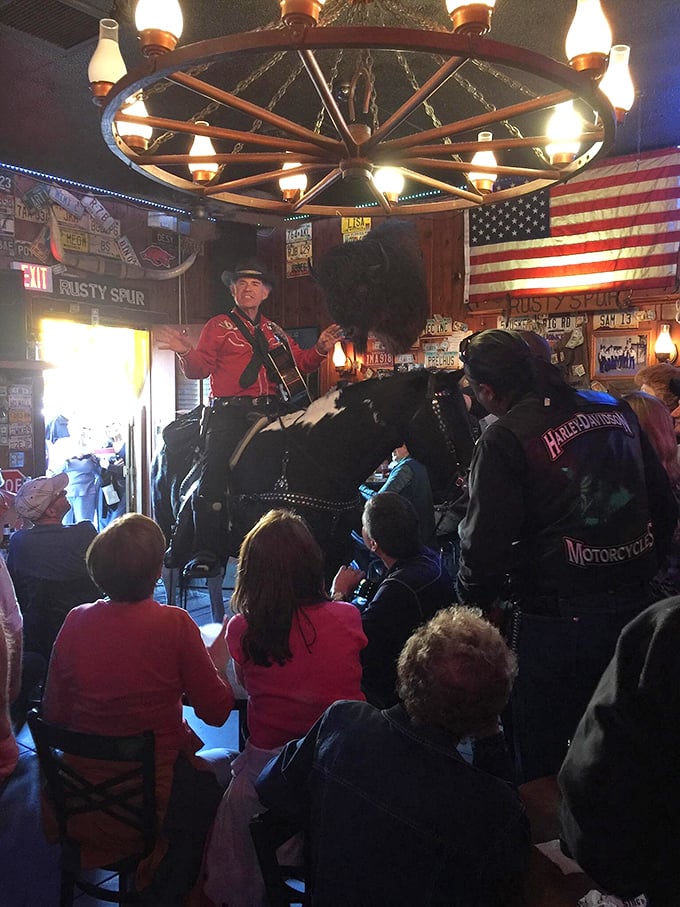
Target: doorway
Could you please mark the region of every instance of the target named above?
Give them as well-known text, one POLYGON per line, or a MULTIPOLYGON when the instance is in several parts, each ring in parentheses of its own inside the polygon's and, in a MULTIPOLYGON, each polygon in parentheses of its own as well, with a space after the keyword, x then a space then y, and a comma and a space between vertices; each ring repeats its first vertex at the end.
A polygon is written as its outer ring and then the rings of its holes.
MULTIPOLYGON (((40 358, 51 366, 44 370, 44 395, 43 410, 46 428, 46 445, 48 472, 62 472, 69 459, 91 457, 103 470, 90 489, 86 510, 91 511, 93 495, 95 502, 93 523, 100 529, 111 516, 136 508, 137 491, 134 480, 137 473, 135 451, 140 449, 139 426, 145 417, 143 394, 149 375, 149 335, 147 331, 130 328, 87 324, 61 319, 44 317, 39 324, 40 358), (123 486, 119 481, 115 493, 106 488, 112 478, 107 466, 122 458, 125 462, 123 486)), ((73 517, 90 519, 89 513, 77 514, 74 501, 73 517)))

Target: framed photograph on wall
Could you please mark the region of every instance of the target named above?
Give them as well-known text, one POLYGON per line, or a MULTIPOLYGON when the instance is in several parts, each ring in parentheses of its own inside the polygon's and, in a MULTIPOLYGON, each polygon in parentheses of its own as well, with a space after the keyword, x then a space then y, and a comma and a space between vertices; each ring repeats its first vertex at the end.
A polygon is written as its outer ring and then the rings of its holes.
POLYGON ((640 369, 649 364, 652 340, 652 331, 631 330, 625 331, 604 331, 594 332, 592 336, 592 370, 596 379, 607 381, 619 378, 632 378, 640 369))

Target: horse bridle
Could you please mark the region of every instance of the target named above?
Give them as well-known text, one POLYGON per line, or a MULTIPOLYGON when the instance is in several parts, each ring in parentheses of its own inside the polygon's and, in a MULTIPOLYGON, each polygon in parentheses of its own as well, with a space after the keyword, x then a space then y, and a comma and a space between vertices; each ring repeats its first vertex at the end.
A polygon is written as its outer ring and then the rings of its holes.
MULTIPOLYGON (((286 442, 283 453, 281 474, 274 484, 274 492, 259 492, 237 495, 240 501, 260 501, 268 503, 283 503, 295 506, 303 506, 323 512, 332 512, 338 517, 340 513, 352 511, 362 504, 363 499, 358 493, 350 500, 338 501, 290 491, 288 484, 287 471, 290 455, 290 448, 286 442)), ((284 438, 288 438, 288 427, 284 423, 281 416, 277 416, 279 424, 284 434, 284 438)), ((305 454, 304 448, 300 447, 300 452, 305 454)))
MULTIPOLYGON (((441 404, 442 399, 451 396, 451 391, 447 388, 436 389, 436 373, 429 373, 427 397, 438 428, 444 440, 447 451, 454 457, 456 464, 456 471, 446 487, 447 494, 450 488, 451 498, 437 503, 435 509, 442 512, 439 522, 443 519, 445 512, 452 507, 460 495, 461 488, 465 485, 465 470, 462 468, 457 448, 448 430, 443 414, 441 404)), ((415 420, 422 408, 419 408, 413 416, 411 421, 415 420)))
MULTIPOLYGON (((290 450, 286 443, 282 460, 282 471, 274 486, 275 490, 270 492, 260 492, 236 496, 242 501, 260 501, 268 503, 283 503, 338 514, 350 511, 360 506, 364 499, 358 494, 345 501, 332 500, 290 491, 288 485, 287 472, 290 450)), ((439 430, 444 440, 447 450, 456 461, 456 475, 450 484, 460 489, 465 480, 456 445, 447 429, 440 402, 442 398, 452 396, 448 388, 436 389, 436 374, 430 373, 428 377, 427 398, 423 406, 419 407, 410 419, 409 424, 415 421, 425 405, 429 404, 439 430)), ((287 429, 279 415, 279 425, 285 433, 287 429)), ((438 506, 454 503, 448 501, 438 506)))

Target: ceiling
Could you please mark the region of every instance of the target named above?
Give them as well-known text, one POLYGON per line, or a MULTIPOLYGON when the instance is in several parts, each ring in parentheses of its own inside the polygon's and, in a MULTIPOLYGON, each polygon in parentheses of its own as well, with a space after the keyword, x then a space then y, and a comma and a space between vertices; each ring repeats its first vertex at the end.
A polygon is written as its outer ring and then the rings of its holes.
MULTIPOLYGON (((98 108, 91 102, 86 68, 95 46, 98 19, 109 14, 121 23, 121 49, 129 70, 141 63, 133 21, 135 0, 7 0, 0 0, 0 161, 167 204, 191 209, 192 199, 137 174, 107 148, 101 134, 98 108)), ((631 44, 631 67, 637 94, 635 106, 617 132, 615 144, 608 153, 617 155, 680 144, 680 65, 677 59, 677 39, 680 34, 680 3, 676 0, 601 0, 617 43, 631 44)), ((563 41, 576 4, 573 0, 558 5, 547 0, 498 0, 489 37, 564 60, 563 41)), ((260 27, 279 21, 277 0, 182 0, 186 25, 181 44, 260 27)), ((355 15, 386 16, 392 24, 405 24, 399 13, 400 4, 411 14, 445 26, 444 0, 348 0, 355 15)), ((273 70, 257 81, 263 104, 281 87, 281 75, 273 70)), ((249 72, 241 59, 224 68, 225 88, 230 89, 249 72)), ((281 100, 282 108, 295 102, 298 111, 309 106, 312 127, 319 105, 315 97, 299 102, 291 89, 281 100)), ((211 204, 209 212, 223 219, 247 219, 230 207, 211 204)), ((480 112, 469 91, 459 116, 480 112)), ((382 120, 391 100, 389 87, 380 98, 382 120)), ((438 116, 437 105, 447 106, 443 88, 432 102, 438 116)), ((419 114, 418 129, 433 126, 424 112, 419 114)), ((204 99, 196 98, 194 110, 183 111, 187 117, 206 104, 204 99)), ((327 9, 341 0, 329 0, 327 9)), ((157 115, 153 102, 146 105, 157 115)))

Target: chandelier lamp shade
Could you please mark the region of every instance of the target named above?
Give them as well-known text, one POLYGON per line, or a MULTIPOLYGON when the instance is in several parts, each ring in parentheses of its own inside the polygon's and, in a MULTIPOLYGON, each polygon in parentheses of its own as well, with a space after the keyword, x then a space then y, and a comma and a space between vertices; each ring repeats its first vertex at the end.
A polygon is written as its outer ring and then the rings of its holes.
POLYGON ((629 68, 630 46, 619 44, 612 46, 610 50, 608 66, 600 85, 601 90, 605 93, 614 107, 617 123, 621 124, 634 103, 635 91, 629 68))
MULTIPOLYGON (((200 184, 210 182, 217 172, 219 168, 219 164, 206 162, 204 158, 214 156, 215 150, 211 140, 207 135, 196 135, 191 147, 190 156, 194 158, 200 159, 201 162, 189 163, 188 168, 191 173, 193 181, 200 184)), ((208 121, 197 121, 195 125, 203 127, 209 127, 208 121)))
POLYGON ((153 131, 152 127, 145 124, 148 117, 148 112, 140 92, 128 98, 123 109, 129 119, 121 124, 120 135, 133 152, 141 153, 147 150, 153 131))
POLYGON ((395 167, 380 167, 375 171, 374 180, 376 187, 384 196, 391 205, 397 205, 400 195, 403 191, 405 182, 404 177, 400 170, 395 167))
POLYGON ((569 179, 614 144, 616 128, 633 102, 634 89, 628 70, 629 46, 611 44, 611 31, 598 0, 578 0, 565 46, 568 63, 487 37, 496 0, 429 0, 436 17, 424 19, 423 4, 394 0, 280 0, 280 20, 257 29, 178 46, 184 25, 178 0, 139 0, 134 17, 145 60, 128 72, 118 46, 118 24, 112 19, 101 20, 99 41, 87 71, 94 100, 101 108, 101 132, 110 150, 142 175, 223 211, 251 210, 275 216, 362 216, 372 208, 385 215, 418 215, 460 210, 524 195, 569 179))
POLYGON ((106 97, 113 85, 125 76, 127 71, 119 46, 119 23, 112 19, 101 19, 99 26, 99 40, 88 67, 88 77, 93 97, 96 101, 106 97))
MULTIPOLYGON (((491 192, 497 177, 497 173, 493 172, 493 168, 498 164, 492 151, 481 150, 476 152, 472 158, 471 164, 475 166, 482 166, 489 168, 483 172, 471 171, 468 174, 468 180, 480 194, 485 194, 491 192)), ((493 137, 492 133, 487 131, 479 132, 478 140, 481 145, 492 141, 493 137)))
POLYGON ((154 57, 165 53, 174 50, 183 31, 183 17, 181 8, 178 0, 138 0, 135 13, 135 23, 140 39, 143 54, 147 57, 154 57))
POLYGON ((577 6, 575 15, 566 37, 565 49, 569 65, 578 71, 600 78, 604 73, 612 40, 611 29, 601 7, 600 0, 577 0, 577 6))

